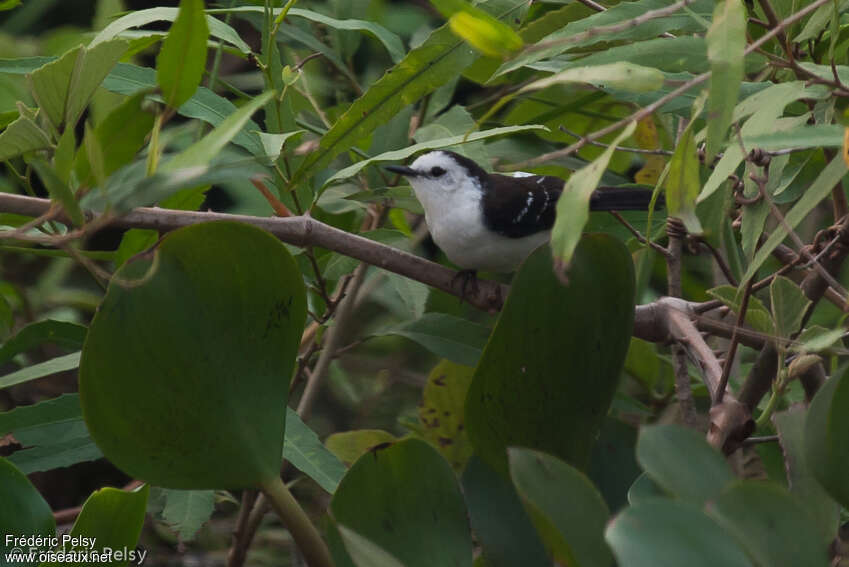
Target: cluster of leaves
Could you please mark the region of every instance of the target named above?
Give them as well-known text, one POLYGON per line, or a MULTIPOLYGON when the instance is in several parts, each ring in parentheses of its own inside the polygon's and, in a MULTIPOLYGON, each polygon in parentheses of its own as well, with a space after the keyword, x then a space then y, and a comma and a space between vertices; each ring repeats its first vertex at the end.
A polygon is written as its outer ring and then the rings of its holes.
MULTIPOLYGON (((820 0, 801 7, 789 2, 639 0, 594 7, 594 3, 433 0, 434 12, 366 2, 233 2, 229 8, 207 9, 202 0, 182 0, 179 7, 129 11, 49 55, 0 58, 10 88, 0 95, 0 159, 7 167, 0 195, 3 257, 0 308, 3 403, 14 409, 0 413, 0 431, 16 449, 0 460, 0 532, 25 536, 55 534, 53 512, 25 475, 103 458, 145 486, 134 491, 103 488, 87 498, 71 533, 96 538, 97 549, 133 548, 151 510, 188 540, 214 512, 216 492, 261 488, 310 565, 473 565, 588 565, 825 565, 839 550, 838 528, 848 500, 849 394, 841 312, 822 298, 846 307, 840 273, 849 227, 843 179, 847 171, 842 99, 849 95, 848 4, 820 0), (523 168, 567 178, 550 246, 535 252, 515 275, 500 315, 479 314, 417 281, 365 267, 338 252, 285 245, 256 227, 230 222, 197 224, 162 235, 147 225, 125 230, 111 251, 96 247, 100 228, 138 207, 155 205, 183 219, 224 194, 228 213, 305 215, 381 245, 411 250, 420 242, 418 203, 373 164, 402 161, 424 150, 451 147, 488 166, 523 168), (749 402, 755 435, 770 443, 739 449, 736 470, 699 433, 653 422, 675 420, 687 402, 706 415, 723 401, 703 385, 704 359, 688 366, 655 344, 633 337, 635 307, 677 287, 704 312, 723 311, 710 329, 732 340, 725 364, 731 392, 751 392, 769 367, 766 387, 749 402), (664 191, 667 209, 692 234, 682 279, 674 274, 682 249, 660 247, 662 213, 590 216, 586 204, 598 184, 626 184, 630 168, 636 182, 664 191), (322 538, 280 479, 286 461, 330 496, 322 538), (31 395, 35 380, 78 369, 79 380, 62 395, 31 395), (47 195, 44 215, 17 207, 47 195), (403 390, 386 377, 408 376, 417 386, 403 390), (302 392, 297 412, 287 407, 290 395, 302 392), (324 381, 326 393, 314 409, 314 391, 324 381), (670 287, 657 285, 667 263, 670 287), (356 417, 339 424, 337 407, 356 417), (167 21, 168 33, 146 28, 167 21), (163 497, 148 501, 149 485, 163 497)), ((241 527, 234 546, 243 553, 253 534, 241 527)), ((263 505, 244 497, 242 515, 262 513, 263 505)), ((9 12, 23 21, 38 6, 9 12)), ((120 11, 102 0, 97 12, 120 11)))

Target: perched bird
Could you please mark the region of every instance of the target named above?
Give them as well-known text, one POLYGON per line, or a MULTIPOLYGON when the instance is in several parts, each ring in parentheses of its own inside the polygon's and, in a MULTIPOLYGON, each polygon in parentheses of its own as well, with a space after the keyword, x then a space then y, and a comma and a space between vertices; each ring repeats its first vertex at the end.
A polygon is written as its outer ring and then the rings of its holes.
MULTIPOLYGON (((512 272, 533 250, 548 241, 555 218, 556 203, 563 189, 564 180, 556 177, 521 173, 511 176, 488 173, 474 161, 451 151, 439 150, 420 155, 410 166, 389 165, 385 169, 406 176, 425 211, 425 219, 433 239, 451 261, 472 275, 478 270, 496 272, 512 272)), ((590 199, 590 209, 595 211, 612 210, 647 210, 652 191, 645 189, 616 187, 596 190, 590 199)))

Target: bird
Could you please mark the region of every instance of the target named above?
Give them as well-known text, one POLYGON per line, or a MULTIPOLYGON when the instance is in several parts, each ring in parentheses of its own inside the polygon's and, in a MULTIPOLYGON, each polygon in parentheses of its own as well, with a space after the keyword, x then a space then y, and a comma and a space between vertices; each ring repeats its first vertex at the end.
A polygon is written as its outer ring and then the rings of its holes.
MULTIPOLYGON (((420 155, 410 166, 394 165, 384 166, 389 171, 404 176, 409 182, 425 213, 425 220, 434 242, 466 276, 476 277, 476 271, 512 273, 530 253, 549 240, 555 217, 556 203, 563 190, 564 180, 557 177, 517 172, 511 175, 488 173, 473 160, 449 150, 437 150, 420 155)), ((611 187, 597 189, 590 198, 590 210, 647 210, 653 191, 645 188, 611 187)))

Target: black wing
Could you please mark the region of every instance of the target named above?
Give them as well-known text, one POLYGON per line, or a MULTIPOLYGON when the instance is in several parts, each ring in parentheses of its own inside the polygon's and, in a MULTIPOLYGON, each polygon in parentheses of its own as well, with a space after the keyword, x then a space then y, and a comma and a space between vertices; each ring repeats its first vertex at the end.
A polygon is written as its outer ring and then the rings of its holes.
POLYGON ((511 238, 520 238, 550 229, 553 225, 555 217, 555 206, 564 186, 564 181, 558 177, 533 175, 524 177, 514 177, 492 174, 488 176, 489 185, 484 192, 482 203, 484 220, 488 227, 499 234, 511 238))

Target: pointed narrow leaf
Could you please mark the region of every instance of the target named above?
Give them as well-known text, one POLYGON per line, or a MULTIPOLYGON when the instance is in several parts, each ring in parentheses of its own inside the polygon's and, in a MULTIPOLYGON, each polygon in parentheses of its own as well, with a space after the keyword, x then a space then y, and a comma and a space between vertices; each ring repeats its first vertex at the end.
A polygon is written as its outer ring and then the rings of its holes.
POLYGON ((37 159, 31 162, 32 167, 34 168, 42 182, 47 189, 53 203, 59 205, 69 217, 74 226, 80 227, 84 224, 85 220, 82 212, 74 194, 66 183, 62 181, 55 171, 44 161, 37 159))
POLYGON ((432 3, 448 21, 450 29, 459 37, 465 40, 484 55, 496 57, 505 57, 523 47, 523 42, 521 38, 512 28, 481 10, 462 0, 431 0, 432 3))
POLYGON ((192 97, 200 83, 206 62, 207 39, 209 32, 204 11, 204 2, 200 0, 181 0, 178 14, 163 43, 157 59, 157 80, 166 103, 173 108, 177 108, 192 97))
POLYGON ((555 224, 552 230, 551 246, 556 270, 562 273, 569 264, 589 217, 589 203, 592 193, 596 189, 617 145, 633 133, 636 127, 636 122, 631 122, 616 138, 604 152, 590 164, 572 174, 566 183, 562 194, 557 203, 555 224))
POLYGON ((696 201, 701 188, 699 173, 699 161, 697 155, 697 148, 691 128, 687 128, 681 137, 669 164, 669 172, 666 178, 665 185, 666 202, 669 216, 681 219, 690 233, 699 234, 703 231, 696 213, 696 201))
POLYGON ((378 126, 388 121, 405 106, 414 102, 460 74, 476 57, 475 53, 455 37, 448 28, 444 26, 432 33, 422 45, 408 53, 405 58, 371 86, 361 97, 357 99, 322 138, 318 149, 311 153, 292 179, 292 186, 301 183, 329 164, 334 157, 347 150, 358 140, 367 136, 378 126))
MULTIPOLYGON (((178 8, 158 7, 134 11, 114 20, 99 32, 90 43, 88 47, 93 47, 100 43, 107 41, 116 37, 122 32, 131 28, 140 27, 155 21, 174 21, 178 16, 178 8)), ((227 42, 246 54, 251 52, 250 46, 242 40, 238 33, 232 27, 212 16, 206 15, 206 21, 210 35, 227 42)))
POLYGON ((271 91, 267 91, 253 98, 247 103, 225 119, 210 132, 202 138, 184 150, 163 166, 163 171, 171 171, 179 169, 206 165, 243 129, 250 119, 251 115, 261 108, 275 94, 271 91))
POLYGON ((777 276, 770 285, 770 296, 774 318, 776 325, 776 331, 779 336, 788 338, 799 330, 805 312, 811 302, 804 294, 798 285, 790 279, 783 276, 777 276))
POLYGON ((705 162, 710 164, 722 145, 731 122, 743 77, 744 63, 744 51, 746 44, 746 11, 741 0, 722 0, 716 5, 711 26, 706 35, 708 55, 711 65, 711 74, 709 90, 706 150, 705 162))
POLYGON ((89 329, 80 367, 80 394, 84 417, 94 440, 111 461, 132 476, 166 488, 209 489, 249 487, 280 474, 288 386, 306 314, 304 284, 293 258, 279 240, 256 227, 230 222, 202 223, 169 233, 154 253, 125 264, 117 272, 89 329), (123 340, 131 332, 135 340, 123 340))
POLYGON ((285 440, 283 451, 283 457, 290 462, 303 473, 311 478, 330 494, 334 493, 346 471, 345 465, 321 443, 316 433, 303 422, 294 410, 287 407, 285 440))
POLYGON ((80 361, 80 353, 78 352, 53 358, 12 372, 0 377, 0 389, 5 388, 39 378, 77 368, 80 361))
POLYGON ((588 466, 592 446, 613 398, 633 330, 634 281, 633 262, 624 245, 609 235, 589 234, 582 239, 576 250, 567 285, 562 285, 553 272, 549 249, 542 247, 526 259, 513 281, 510 293, 478 365, 466 399, 466 428, 478 455, 495 469, 507 475, 506 446, 520 446, 546 451, 579 468, 588 466))
POLYGON ((541 130, 548 131, 547 127, 540 125, 523 125, 521 126, 508 126, 479 131, 468 134, 444 137, 417 143, 401 149, 389 151, 367 159, 362 160, 338 171, 324 183, 328 185, 336 181, 354 176, 365 167, 374 163, 389 161, 401 161, 422 151, 442 148, 464 143, 473 142, 493 137, 534 130, 541 130))
POLYGON ((574 67, 535 81, 521 88, 520 93, 529 92, 542 89, 555 84, 574 83, 587 83, 608 88, 615 88, 633 92, 655 91, 664 85, 665 75, 656 69, 627 62, 617 62, 608 64, 574 67))
POLYGON ((20 116, 5 128, 0 135, 0 161, 4 161, 30 151, 49 148, 51 144, 50 138, 34 121, 27 117, 20 116))
POLYGON ((822 200, 828 196, 833 188, 846 174, 849 169, 849 165, 843 160, 842 156, 837 156, 822 170, 817 178, 806 190, 801 197, 785 215, 785 223, 776 226, 765 243, 759 248, 742 279, 743 282, 753 277, 772 252, 788 235, 787 227, 794 229, 822 200))

